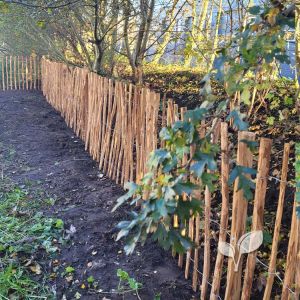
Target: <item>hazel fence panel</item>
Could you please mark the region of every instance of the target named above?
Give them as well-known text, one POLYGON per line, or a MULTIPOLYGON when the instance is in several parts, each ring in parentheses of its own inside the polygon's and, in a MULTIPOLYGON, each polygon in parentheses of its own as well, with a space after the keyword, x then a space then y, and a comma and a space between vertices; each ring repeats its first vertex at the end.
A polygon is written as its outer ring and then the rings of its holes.
POLYGON ((3 91, 10 90, 25 90, 40 89, 41 80, 40 65, 40 59, 37 55, 33 55, 28 57, 20 56, 5 56, 0 59, 0 67, 1 71, 0 82, 0 87, 3 91))
MULTIPOLYGON (((213 137, 214 143, 218 143, 220 133, 220 144, 221 148, 219 168, 220 178, 220 186, 222 202, 217 214, 214 206, 214 214, 211 209, 213 199, 207 188, 201 186, 202 190, 197 191, 197 197, 204 208, 204 213, 200 216, 192 216, 183 233, 188 233, 195 245, 194 249, 188 251, 186 255, 178 254, 178 265, 185 268, 185 278, 191 277, 193 290, 200 292, 200 299, 224 299, 229 300, 250 299, 255 278, 254 273, 258 271, 257 267, 264 268, 267 275, 267 280, 264 299, 273 299, 271 294, 274 278, 278 279, 279 287, 283 282, 281 299, 298 299, 296 294, 299 280, 295 273, 297 264, 297 254, 300 250, 299 244, 300 234, 297 230, 299 222, 296 216, 294 203, 286 263, 285 274, 281 278, 276 269, 276 258, 285 193, 287 182, 288 165, 290 152, 290 143, 284 144, 284 154, 282 160, 282 170, 281 177, 278 181, 280 185, 279 199, 271 254, 270 259, 270 266, 257 257, 257 250, 251 251, 247 256, 246 249, 241 248, 241 240, 249 238, 248 250, 257 242, 257 234, 262 238, 262 233, 264 229, 264 208, 266 194, 270 177, 269 175, 271 156, 272 139, 260 138, 255 193, 251 212, 252 224, 251 231, 246 230, 246 223, 248 210, 248 202, 243 195, 243 191, 238 189, 238 178, 231 193, 228 184, 230 169, 230 162, 229 157, 236 157, 236 165, 247 167, 252 167, 254 157, 244 141, 256 141, 255 135, 250 132, 238 132, 237 154, 235 155, 233 150, 229 151, 228 123, 222 123, 214 127, 213 137), (211 255, 211 249, 225 242, 231 246, 233 257, 226 257, 218 250, 215 259, 211 255), (256 235, 256 237, 249 239, 250 234, 256 235)), ((173 101, 169 100, 167 108, 167 124, 170 125, 176 121, 177 108, 173 101)), ((202 124, 199 134, 205 136, 205 124, 202 124)), ((178 226, 178 220, 174 221, 174 226, 178 226)))
MULTIPOLYGON (((259 138, 259 152, 257 156, 251 152, 244 141, 254 141, 258 140, 253 132, 239 132, 235 139, 229 137, 227 123, 217 119, 213 125, 212 142, 220 145, 218 169, 220 197, 198 182, 200 188, 192 194, 204 208, 203 214, 191 215, 189 222, 179 224, 178 216, 174 216, 174 226, 183 226, 182 234, 188 236, 194 243, 195 247, 178 256, 178 265, 183 268, 185 277, 191 279, 193 290, 199 292, 201 299, 247 300, 251 298, 254 282, 257 277, 257 272, 263 268, 267 275, 263 296, 264 300, 273 299, 272 290, 276 279, 279 283, 276 287, 276 292, 282 284, 281 299, 298 299, 300 286, 299 278, 300 224, 296 214, 296 200, 292 210, 284 273, 279 274, 276 269, 278 259, 277 254, 279 245, 289 172, 290 144, 285 144, 284 147, 280 182, 276 216, 274 222, 273 239, 269 262, 260 258, 256 249, 261 242, 264 225, 266 195, 269 186, 272 140, 265 138, 259 138), (233 189, 228 185, 229 174, 233 164, 248 167, 254 166, 257 170, 254 200, 249 202, 239 187, 239 179, 235 180, 233 189), (247 216, 252 218, 251 230, 246 225, 247 216), (220 198, 219 205, 214 202, 220 198)), ((99 169, 116 182, 124 186, 127 181, 140 181, 147 170, 147 156, 158 147, 158 133, 160 126, 170 126, 178 120, 182 119, 187 109, 176 104, 170 99, 163 97, 147 88, 99 76, 83 68, 71 67, 61 63, 50 61, 44 58, 40 61, 38 57, 9 57, 1 58, 1 87, 4 91, 22 89, 41 89, 47 100, 62 116, 66 122, 85 143, 86 149, 99 164, 99 169)), ((208 124, 201 123, 199 127, 199 135, 203 137, 208 129, 208 124)), ((189 161, 195 150, 192 146, 189 153, 184 156, 182 163, 189 161)), ((185 201, 190 201, 188 196, 184 195, 185 201)))

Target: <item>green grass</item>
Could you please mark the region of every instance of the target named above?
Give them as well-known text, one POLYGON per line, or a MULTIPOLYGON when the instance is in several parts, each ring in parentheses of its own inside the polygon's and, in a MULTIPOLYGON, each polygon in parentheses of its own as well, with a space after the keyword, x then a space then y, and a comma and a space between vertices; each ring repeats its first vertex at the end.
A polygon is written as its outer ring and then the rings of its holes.
POLYGON ((41 264, 36 258, 41 256, 41 254, 48 257, 54 255, 58 249, 53 240, 58 239, 61 234, 63 221, 45 217, 42 213, 38 212, 39 205, 37 205, 38 200, 33 197, 26 189, 14 185, 7 180, 0 181, 0 299, 54 299, 53 295, 45 283, 47 275, 41 264))

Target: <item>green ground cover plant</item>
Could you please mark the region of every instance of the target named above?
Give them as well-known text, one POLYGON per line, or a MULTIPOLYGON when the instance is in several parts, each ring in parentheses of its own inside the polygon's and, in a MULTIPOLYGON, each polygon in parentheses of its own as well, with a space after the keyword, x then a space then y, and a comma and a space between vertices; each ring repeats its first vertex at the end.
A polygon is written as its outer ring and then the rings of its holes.
POLYGON ((31 197, 30 193, 25 187, 21 187, 11 183, 8 179, 4 178, 0 183, 0 299, 33 299, 38 297, 40 299, 54 299, 54 295, 51 290, 45 283, 47 271, 39 259, 41 253, 50 256, 55 255, 58 248, 52 240, 57 239, 62 230, 61 220, 49 218, 38 212, 37 202, 35 198, 31 197), (35 201, 35 205, 31 204, 35 201))

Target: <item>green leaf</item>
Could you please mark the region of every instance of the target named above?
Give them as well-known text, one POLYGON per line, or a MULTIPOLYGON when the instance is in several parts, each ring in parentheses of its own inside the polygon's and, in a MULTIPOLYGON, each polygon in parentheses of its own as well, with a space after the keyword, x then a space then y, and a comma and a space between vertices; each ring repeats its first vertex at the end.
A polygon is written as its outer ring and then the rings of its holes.
POLYGON ((241 95, 241 101, 247 105, 250 105, 250 96, 251 96, 250 92, 249 87, 245 87, 242 92, 241 95))
POLYGON ((273 126, 274 125, 275 117, 271 116, 269 117, 267 117, 266 122, 268 125, 273 126))
POLYGON ((227 106, 227 102, 228 103, 225 99, 225 101, 221 101, 218 105, 217 109, 216 110, 216 114, 220 114, 222 112, 226 110, 227 106))
POLYGON ((128 235, 129 231, 129 229, 121 229, 118 234, 116 238, 116 241, 118 241, 122 238, 128 235))
POLYGON ((290 106, 294 104, 294 99, 291 97, 285 96, 284 99, 284 104, 288 106, 290 106))
POLYGON ((58 229, 63 229, 64 225, 64 224, 63 220, 59 219, 57 219, 55 223, 55 227, 58 229))
POLYGON ((159 135, 160 139, 163 140, 167 141, 172 139, 172 133, 170 128, 168 127, 163 127, 160 132, 159 135))
POLYGON ((298 219, 300 219, 300 206, 297 206, 296 209, 296 214, 298 219))
POLYGON ((219 177, 215 174, 211 173, 204 173, 201 178, 202 184, 203 186, 207 186, 210 192, 214 192, 216 188, 215 182, 218 178, 219 177))
POLYGON ((245 115, 241 113, 236 109, 234 109, 228 116, 226 119, 228 122, 232 117, 233 119, 233 123, 234 127, 238 130, 243 131, 248 129, 248 123, 244 121, 243 122, 243 117, 244 119, 245 115))
POLYGON ((172 158, 171 157, 170 152, 164 149, 160 149, 153 151, 150 155, 150 157, 147 163, 148 167, 153 168, 157 168, 159 164, 163 162, 164 160, 172 158))
POLYGON ((197 108, 199 109, 190 110, 185 113, 184 118, 185 121, 189 121, 189 120, 193 123, 200 123, 201 120, 203 120, 207 113, 207 109, 203 108, 197 108))
POLYGON ((190 182, 178 182, 173 188, 175 192, 179 195, 186 193, 188 195, 190 195, 193 191, 194 190, 198 188, 198 186, 197 185, 190 182))
MULTIPOLYGON (((165 217, 168 213, 168 211, 166 207, 164 199, 159 199, 155 201, 155 206, 156 214, 158 215, 157 218, 158 219, 162 218, 160 217, 165 217)), ((154 218, 155 220, 155 217, 154 218)))
POLYGON ((87 282, 90 284, 94 283, 95 280, 93 276, 89 276, 87 279, 87 282))
POLYGON ((263 231, 263 244, 266 246, 270 245, 271 243, 272 245, 272 234, 271 236, 270 232, 266 231, 263 231))
POLYGON ((259 15, 261 11, 261 7, 259 6, 251 6, 248 10, 249 13, 253 15, 259 15))
POLYGON ((72 266, 68 266, 68 268, 67 266, 65 270, 67 274, 70 274, 74 272, 75 270, 72 266))
POLYGON ((36 23, 39 28, 44 29, 46 28, 46 22, 43 20, 39 20, 41 21, 37 21, 37 23, 36 23))
POLYGON ((256 170, 251 168, 239 165, 236 165, 235 167, 230 174, 229 178, 229 182, 230 186, 235 180, 235 179, 241 175, 246 174, 252 175, 256 175, 256 170))
POLYGON ((117 276, 124 281, 127 281, 129 278, 129 274, 125 271, 121 269, 117 269, 117 276))
POLYGON ((243 139, 239 142, 245 143, 250 150, 251 152, 255 152, 256 151, 258 146, 258 142, 256 141, 252 141, 244 139, 243 139))
POLYGON ((132 182, 129 182, 124 185, 125 190, 126 189, 128 189, 128 192, 124 195, 118 198, 117 200, 117 204, 113 207, 112 212, 113 212, 119 207, 122 205, 135 194, 139 186, 136 184, 132 182))
POLYGON ((242 188, 243 192, 243 195, 246 200, 250 200, 253 198, 253 194, 251 190, 255 188, 255 185, 251 179, 246 176, 247 175, 255 175, 257 171, 253 169, 248 167, 237 165, 236 166, 232 171, 229 177, 229 184, 231 185, 237 178, 238 180, 238 184, 237 191, 241 190, 242 188))
POLYGON ((191 168, 190 166, 190 171, 196 175, 196 176, 200 178, 202 175, 204 171, 206 165, 206 161, 202 160, 200 161, 198 161, 192 164, 191 168))

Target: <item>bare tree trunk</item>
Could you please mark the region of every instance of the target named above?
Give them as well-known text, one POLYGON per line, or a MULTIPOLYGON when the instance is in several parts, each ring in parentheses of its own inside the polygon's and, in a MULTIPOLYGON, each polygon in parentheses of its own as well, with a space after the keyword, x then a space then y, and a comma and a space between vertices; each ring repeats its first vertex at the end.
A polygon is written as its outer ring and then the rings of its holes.
MULTIPOLYGON (((196 47, 196 42, 198 45, 198 47, 202 47, 203 41, 206 35, 204 31, 205 27, 205 24, 207 17, 209 2, 211 1, 207 0, 203 0, 201 4, 202 7, 201 12, 199 18, 198 27, 197 24, 196 14, 197 4, 196 0, 193 0, 193 27, 191 33, 191 37, 190 41, 191 45, 188 46, 192 49, 192 52, 196 47)), ((186 54, 184 65, 188 67, 192 64, 191 63, 193 55, 192 55, 188 53, 186 54)))
POLYGON ((216 3, 212 2, 210 7, 210 11, 208 21, 206 27, 206 39, 209 40, 210 40, 210 39, 212 35, 212 24, 213 14, 215 6, 215 4, 216 3))
POLYGON ((141 84, 143 81, 143 61, 145 57, 147 50, 147 45, 149 38, 150 28, 153 17, 154 8, 155 4, 155 0, 140 0, 140 8, 141 22, 139 26, 136 43, 134 48, 132 52, 130 48, 129 35, 129 23, 131 3, 127 0, 124 3, 124 13, 125 17, 124 24, 124 38, 126 51, 129 62, 132 69, 133 77, 133 81, 137 84, 141 84))
POLYGON ((118 37, 118 30, 117 26, 118 22, 119 14, 118 0, 113 0, 112 7, 114 13, 110 23, 115 24, 110 37, 110 45, 108 58, 109 70, 108 72, 110 76, 112 76, 114 72, 115 64, 116 64, 115 59, 116 50, 118 37))
POLYGON ((173 4, 171 8, 167 13, 166 21, 168 19, 169 19, 170 25, 166 32, 165 33, 163 39, 163 41, 158 45, 157 50, 152 62, 158 64, 165 51, 166 48, 169 43, 173 33, 174 27, 175 29, 176 22, 175 18, 174 18, 176 6, 179 1, 180 0, 174 0, 173 4))
POLYGON ((193 18, 192 26, 191 30, 188 33, 187 43, 186 46, 186 52, 184 60, 184 65, 187 67, 189 67, 191 63, 192 57, 191 51, 192 49, 192 52, 196 45, 195 44, 195 38, 197 30, 197 2, 198 1, 194 0, 192 2, 192 20, 193 18))
POLYGON ((208 69, 210 71, 211 71, 216 55, 216 50, 218 46, 219 36, 219 30, 221 18, 222 12, 222 7, 223 1, 221 0, 219 0, 219 4, 217 20, 215 29, 215 33, 213 45, 212 50, 212 54, 210 58, 208 69))
POLYGON ((104 52, 103 43, 104 39, 99 37, 99 33, 100 19, 99 21, 100 9, 99 0, 94 0, 94 41, 92 41, 94 44, 95 57, 94 59, 93 70, 99 74, 103 74, 104 72, 102 69, 102 62, 104 54, 104 52))
POLYGON ((96 43, 94 49, 95 47, 95 57, 94 61, 93 70, 99 74, 104 74, 102 67, 102 63, 104 54, 104 52, 100 43, 96 43))

